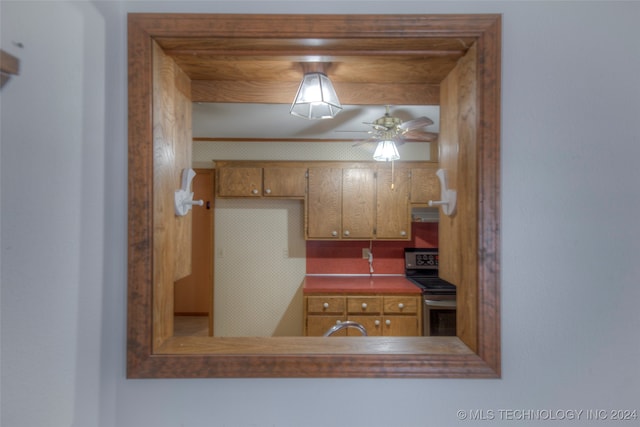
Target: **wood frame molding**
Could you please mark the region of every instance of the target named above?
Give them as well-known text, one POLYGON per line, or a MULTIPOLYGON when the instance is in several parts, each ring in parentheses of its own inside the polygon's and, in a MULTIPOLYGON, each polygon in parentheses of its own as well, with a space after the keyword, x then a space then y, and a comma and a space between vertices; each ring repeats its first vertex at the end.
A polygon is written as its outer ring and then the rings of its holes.
POLYGON ((232 15, 182 14, 130 14, 128 21, 129 207, 127 366, 127 378, 281 377, 348 377, 499 378, 501 366, 500 321, 500 111, 501 15, 232 15), (390 38, 473 37, 478 48, 478 117, 477 121, 478 219, 478 263, 477 352, 472 351, 457 337, 398 338, 370 337, 365 340, 334 337, 329 339, 312 337, 242 338, 170 337, 154 350, 152 325, 154 280, 153 273, 153 133, 152 110, 153 82, 153 39, 165 37, 240 37, 261 39, 275 35, 288 38, 355 37, 390 38))
POLYGON ((9 80, 12 75, 18 75, 20 62, 18 58, 8 53, 3 50, 0 50, 0 89, 9 80))

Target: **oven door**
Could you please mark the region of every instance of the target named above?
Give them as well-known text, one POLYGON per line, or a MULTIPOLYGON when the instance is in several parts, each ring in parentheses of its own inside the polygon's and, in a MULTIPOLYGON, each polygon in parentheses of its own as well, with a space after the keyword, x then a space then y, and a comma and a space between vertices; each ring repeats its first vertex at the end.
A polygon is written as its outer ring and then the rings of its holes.
POLYGON ((442 297, 425 295, 423 298, 423 336, 456 336, 456 303, 455 299, 443 299, 442 297))

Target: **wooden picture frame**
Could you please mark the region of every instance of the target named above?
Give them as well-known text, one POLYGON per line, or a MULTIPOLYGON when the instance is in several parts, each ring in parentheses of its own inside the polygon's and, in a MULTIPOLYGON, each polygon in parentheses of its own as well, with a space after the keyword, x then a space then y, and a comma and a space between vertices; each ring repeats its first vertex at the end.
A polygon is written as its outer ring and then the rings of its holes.
POLYGON ((283 377, 405 377, 428 378, 499 378, 501 365, 500 324, 500 111, 501 15, 277 15, 131 14, 128 21, 129 211, 127 378, 283 377), (159 292, 154 262, 154 172, 153 71, 154 51, 162 40, 222 38, 258 40, 275 36, 295 40, 330 38, 338 40, 358 38, 405 40, 408 52, 412 41, 434 38, 472 39, 477 48, 475 141, 477 145, 475 154, 477 202, 477 257, 473 263, 477 284, 474 291, 471 345, 458 337, 370 337, 366 339, 298 337, 248 338, 182 337, 159 334, 157 320, 159 316, 153 295, 159 292))

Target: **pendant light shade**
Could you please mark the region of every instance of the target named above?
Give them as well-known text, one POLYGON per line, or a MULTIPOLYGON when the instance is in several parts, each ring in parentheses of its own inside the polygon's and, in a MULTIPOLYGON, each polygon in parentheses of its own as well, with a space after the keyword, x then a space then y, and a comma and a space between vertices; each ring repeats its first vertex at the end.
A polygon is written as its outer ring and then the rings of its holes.
POLYGON ((400 159, 399 153, 396 146, 395 142, 389 139, 387 140, 382 140, 378 142, 376 149, 373 155, 374 160, 379 161, 392 161, 400 159))
POLYGON ((305 74, 299 88, 290 110, 290 114, 311 120, 333 118, 343 109, 336 94, 332 84, 326 74, 319 72, 311 72, 305 74))

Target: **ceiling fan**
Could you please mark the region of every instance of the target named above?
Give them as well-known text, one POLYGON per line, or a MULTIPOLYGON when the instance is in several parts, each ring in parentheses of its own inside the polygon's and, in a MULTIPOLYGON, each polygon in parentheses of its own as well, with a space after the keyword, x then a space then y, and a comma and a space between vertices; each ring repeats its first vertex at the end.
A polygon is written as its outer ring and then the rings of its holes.
POLYGON ((400 145, 406 142, 433 142, 438 140, 438 133, 421 130, 422 128, 434 124, 432 120, 425 116, 420 117, 407 121, 403 121, 398 117, 392 116, 390 112, 391 106, 387 104, 385 115, 371 122, 363 122, 366 124, 371 125, 373 129, 367 132, 372 135, 370 138, 356 142, 353 146, 358 146, 369 143, 378 143, 382 141, 393 141, 396 145, 400 145))

